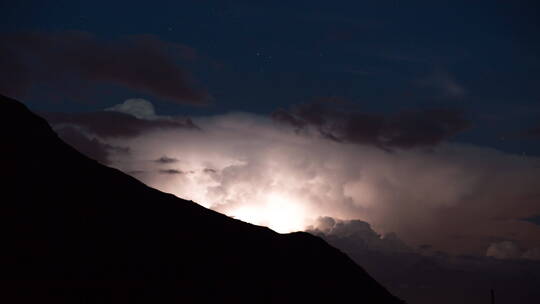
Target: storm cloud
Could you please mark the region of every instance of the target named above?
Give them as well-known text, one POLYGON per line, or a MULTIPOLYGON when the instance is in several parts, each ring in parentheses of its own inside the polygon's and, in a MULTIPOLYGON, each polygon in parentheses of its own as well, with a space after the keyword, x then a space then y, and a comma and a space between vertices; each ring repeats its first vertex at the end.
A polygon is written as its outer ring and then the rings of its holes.
MULTIPOLYGON (((449 253, 485 256, 489 246, 496 242, 511 241, 524 251, 534 249, 540 241, 540 227, 523 219, 540 214, 540 158, 505 153, 491 148, 449 142, 450 135, 467 124, 451 112, 422 112, 385 119, 375 116, 371 135, 365 129, 358 140, 336 140, 315 128, 299 129, 263 116, 241 113, 192 118, 195 130, 168 118, 139 119, 130 114, 105 111, 91 114, 96 117, 115 115, 124 118, 113 125, 101 124, 103 130, 93 126, 83 114, 76 115, 77 119, 52 119, 52 123, 72 124, 93 130, 96 138, 112 146, 129 147, 130 154, 120 157, 111 156, 111 165, 126 172, 146 172, 135 176, 144 182, 163 191, 169 192, 242 220, 270 227, 281 232, 307 229, 321 217, 331 217, 340 221, 360 220, 369 223, 375 232, 386 237, 395 233, 400 241, 412 248, 427 244, 435 251, 440 250, 449 253), (165 157, 178 160, 171 169, 191 174, 164 174, 164 163, 155 161, 165 157), (394 128, 407 130, 387 141, 380 141, 380 131, 394 128), (120 122, 136 121, 136 132, 110 131, 125 128, 120 122), (442 125, 435 135, 416 125, 442 125), (378 145, 392 149, 392 154, 378 145), (110 136, 124 134, 130 136, 110 136)), ((303 115, 313 124, 319 121, 316 110, 312 115, 303 115)))
POLYGON ((469 128, 471 124, 462 111, 456 109, 442 108, 434 108, 415 111, 405 111, 388 115, 363 112, 356 110, 333 107, 320 103, 311 103, 297 106, 289 110, 278 110, 272 114, 272 118, 276 121, 291 125, 298 130, 302 130, 311 127, 327 138, 337 141, 360 144, 370 144, 388 150, 396 148, 406 149, 417 147, 431 147, 451 138, 457 134, 469 128))
MULTIPOLYGON (((192 118, 193 122, 186 124, 187 118, 159 116, 148 101, 132 100, 89 115, 95 119, 104 115, 120 115, 123 119, 102 129, 91 119, 80 119, 85 116, 64 114, 63 119, 52 121, 53 125, 94 131, 87 138, 114 147, 129 147, 129 153, 108 149, 106 156, 109 164, 156 188, 190 200, 243 221, 267 226, 279 232, 305 230, 322 238, 348 255, 393 293, 411 302, 481 302, 489 296, 492 287, 501 301, 533 302, 539 295, 532 292, 540 265, 540 227, 528 219, 540 213, 540 158, 505 153, 491 148, 448 142, 451 136, 444 134, 429 140, 423 128, 407 128, 423 120, 452 124, 455 114, 431 115, 436 112, 416 112, 397 119, 373 114, 384 127, 365 130, 361 140, 336 139, 315 127, 326 125, 326 113, 315 109, 296 124, 298 116, 270 117, 241 113, 192 118), (401 141, 381 142, 378 138, 389 122, 401 120, 395 124, 407 132, 407 145, 401 141), (136 132, 116 131, 125 129, 133 124, 136 132)), ((86 142, 70 141, 85 154, 86 142)), ((365 117, 356 114, 343 117, 365 117)))

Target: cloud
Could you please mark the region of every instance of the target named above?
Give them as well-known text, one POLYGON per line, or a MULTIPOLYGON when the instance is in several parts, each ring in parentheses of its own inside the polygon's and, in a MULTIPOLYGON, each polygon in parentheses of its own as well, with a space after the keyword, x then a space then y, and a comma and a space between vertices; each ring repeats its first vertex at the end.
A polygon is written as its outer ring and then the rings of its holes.
POLYGON ((519 248, 513 242, 507 241, 502 241, 504 242, 493 243, 489 246, 486 252, 486 256, 490 257, 494 257, 500 259, 516 259, 521 256, 521 252, 519 248))
POLYGON ((165 156, 163 156, 159 158, 153 161, 160 164, 168 164, 178 162, 178 159, 174 158, 172 158, 165 156))
MULTIPOLYGON (((104 164, 111 165, 111 155, 118 155, 125 159, 131 150, 127 147, 106 143, 113 138, 121 138, 134 137, 154 131, 172 129, 200 130, 189 118, 169 117, 156 115, 153 105, 149 101, 142 99, 129 99, 122 103, 98 112, 84 113, 41 113, 54 128, 60 138, 80 152, 104 164)), ((176 163, 178 159, 163 156, 153 161, 156 163, 165 164, 176 163)), ((174 174, 183 172, 174 170, 166 170, 160 173, 174 174)), ((130 170, 131 174, 140 174, 145 172, 140 170, 130 170)))
POLYGON ((290 111, 278 110, 272 114, 272 118, 276 121, 290 125, 300 131, 312 126, 323 136, 337 141, 373 145, 388 150, 395 148, 431 147, 449 139, 470 127, 470 123, 464 116, 464 112, 453 109, 432 109, 403 112, 391 115, 375 114, 337 108, 330 108, 326 105, 318 103, 299 105, 290 111))
MULTIPOLYGON (((234 113, 194 119, 198 129, 188 128, 170 119, 143 120, 126 114, 107 111, 96 115, 116 115, 126 120, 112 119, 110 123, 96 119, 94 112, 89 119, 83 115, 75 118, 50 121, 55 125, 76 125, 110 145, 130 148, 130 154, 123 156, 111 151, 111 165, 125 172, 144 171, 136 176, 148 185, 169 192, 245 221, 268 226, 281 232, 301 230, 325 216, 344 221, 359 220, 369 223, 371 229, 391 241, 393 231, 411 249, 428 243, 433 251, 484 256, 489 245, 498 240, 513 240, 524 250, 534 249, 540 241, 540 227, 523 219, 540 214, 540 158, 511 154, 488 148, 439 140, 427 150, 423 145, 391 144, 393 154, 372 144, 360 144, 356 141, 337 140, 311 133, 306 129, 296 131, 290 125, 278 123, 269 118, 243 113, 234 113), (164 157, 181 160, 181 166, 174 169, 190 174, 162 174, 163 164, 154 161, 164 157), (136 132, 125 132, 123 123, 136 123, 136 132)), ((305 121, 312 123, 328 118, 316 116, 322 111, 315 111, 310 115, 303 115, 305 121)), ((401 115, 403 121, 418 120, 417 115, 401 115)), ((453 126, 452 119, 442 118, 437 120, 453 126)), ((430 123, 433 116, 442 117, 446 115, 428 115, 430 123)))
POLYGON ((89 92, 101 84, 110 84, 122 86, 136 91, 153 95, 175 103, 198 105, 207 104, 211 98, 208 92, 196 86, 189 72, 181 65, 180 61, 193 59, 196 55, 193 49, 179 44, 165 42, 152 35, 129 36, 112 41, 101 40, 86 32, 64 32, 56 33, 34 32, 22 32, 13 34, 2 34, 1 38, 3 42, 0 48, 0 68, 5 76, 0 76, 0 88, 5 94, 19 97, 29 93, 32 87, 39 86, 43 88, 62 88, 61 92, 89 92))
POLYGON ((407 252, 413 252, 413 250, 401 240, 397 236, 395 233, 388 233, 383 236, 375 232, 371 227, 369 223, 359 220, 341 220, 330 217, 319 217, 314 225, 307 227, 306 231, 316 235, 320 236, 334 244, 340 244, 336 247, 352 251, 375 252, 389 254, 393 254, 407 252))
POLYGON ((130 152, 128 148, 119 147, 108 144, 97 138, 93 138, 85 133, 84 131, 72 126, 55 127, 55 130, 61 139, 85 155, 103 164, 110 164, 109 156, 113 153, 116 154, 126 154, 130 152))
POLYGON ((524 251, 519 248, 514 242, 508 241, 503 241, 501 242, 493 243, 487 248, 486 252, 486 256, 495 258, 500 259, 517 259, 540 260, 540 247, 534 248, 529 249, 524 251))
POLYGON ((172 174, 170 175, 179 174, 184 174, 184 172, 180 170, 174 169, 162 169, 158 171, 160 172, 158 173, 165 174, 172 174))
POLYGON ((103 138, 116 137, 134 137, 150 131, 173 129, 179 128, 193 130, 199 129, 190 118, 172 118, 160 116, 156 116, 153 110, 153 106, 148 101, 140 99, 130 99, 123 103, 109 108, 105 111, 92 112, 86 113, 41 113, 52 125, 73 125, 82 128, 88 132, 103 138))
POLYGON ((136 98, 138 99, 129 99, 125 101, 121 104, 116 105, 112 107, 105 109, 107 111, 111 111, 128 114, 133 116, 139 119, 149 119, 149 120, 158 118, 155 112, 153 104, 148 101, 144 99, 136 98))
POLYGON ((529 260, 533 260, 540 261, 540 247, 536 247, 538 248, 533 248, 526 251, 522 254, 521 258, 529 260))

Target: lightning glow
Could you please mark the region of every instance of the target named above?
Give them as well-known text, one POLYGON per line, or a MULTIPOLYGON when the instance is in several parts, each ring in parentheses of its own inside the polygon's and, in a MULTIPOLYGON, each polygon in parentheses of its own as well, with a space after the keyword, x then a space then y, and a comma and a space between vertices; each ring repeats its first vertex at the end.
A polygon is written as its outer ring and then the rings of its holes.
POLYGON ((540 230, 522 221, 505 222, 504 226, 492 219, 501 216, 523 218, 525 214, 538 214, 538 159, 517 157, 494 150, 455 144, 442 145, 431 151, 413 149, 390 153, 376 147, 339 143, 309 134, 301 134, 274 124, 269 120, 249 114, 230 114, 195 120, 203 131, 177 130, 149 132, 135 138, 125 140, 117 139, 108 141, 112 146, 130 147, 130 155, 120 154, 111 160, 115 167, 125 172, 138 172, 134 176, 151 186, 243 221, 268 227, 282 233, 303 230, 314 223, 317 218, 326 216, 344 220, 358 219, 369 223, 377 233, 395 232, 409 244, 429 244, 450 252, 456 248, 470 252, 486 251, 481 242, 468 241, 490 237, 495 226, 499 236, 511 238, 515 233, 521 233, 523 244, 540 242, 540 230), (467 225, 455 225, 454 219, 456 215, 467 218, 467 225), (155 162, 164 156, 176 159, 171 163, 155 162), (457 244, 454 235, 469 235, 457 244), (520 202, 508 209, 508 202, 520 202), (450 211, 456 213, 448 217, 450 211))
POLYGON ((287 197, 277 193, 269 193, 261 204, 244 205, 239 207, 234 207, 224 212, 234 218, 247 222, 268 227, 278 232, 283 233, 303 230, 307 224, 307 213, 303 205, 296 202, 291 197, 287 197))

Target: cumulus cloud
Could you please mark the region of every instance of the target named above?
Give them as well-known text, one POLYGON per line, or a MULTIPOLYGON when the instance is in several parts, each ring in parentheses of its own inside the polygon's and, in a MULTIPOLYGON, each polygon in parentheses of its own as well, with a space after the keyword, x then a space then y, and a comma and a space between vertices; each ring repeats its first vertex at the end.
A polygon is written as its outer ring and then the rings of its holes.
POLYGON ((363 251, 365 253, 369 251, 388 254, 393 254, 413 251, 410 247, 403 242, 396 234, 391 232, 384 235, 380 235, 372 229, 369 223, 359 220, 341 220, 330 217, 321 217, 316 220, 315 224, 307 227, 305 231, 321 236, 332 244, 339 248, 343 248, 351 252, 363 251))
POLYGON ((490 244, 486 251, 486 256, 495 258, 500 259, 519 259, 540 260, 540 248, 533 248, 526 250, 521 250, 514 242, 510 241, 503 241, 490 244))
POLYGON ((134 99, 129 99, 125 101, 121 104, 116 105, 112 107, 105 109, 107 111, 111 111, 123 113, 128 114, 134 116, 139 119, 149 119, 149 120, 158 118, 155 112, 153 104, 148 101, 144 99, 138 98, 132 98, 134 99))
MULTIPOLYGON (((297 131, 288 124, 277 123, 272 119, 255 115, 240 113, 193 118, 199 129, 186 128, 184 124, 164 119, 139 119, 130 115, 108 111, 92 115, 120 115, 131 120, 115 120, 108 128, 103 122, 99 124, 89 118, 52 120, 53 124, 73 124, 93 130, 99 139, 112 146, 130 147, 130 155, 119 157, 111 156, 113 166, 127 172, 145 172, 136 176, 144 182, 161 190, 169 192, 245 221, 268 226, 281 232, 300 230, 316 223, 318 218, 327 216, 344 221, 359 220, 370 224, 370 229, 383 236, 378 238, 384 243, 400 240, 412 248, 425 244, 432 246, 431 251, 442 250, 451 253, 468 253, 483 256, 494 239, 516 239, 524 250, 533 249, 540 240, 540 227, 523 219, 540 213, 540 158, 508 154, 492 149, 470 145, 446 142, 439 138, 428 150, 412 145, 392 145, 394 153, 389 153, 368 141, 352 141, 334 140, 317 132, 297 131), (156 161, 165 155, 169 158, 181 160, 172 169, 191 174, 162 174, 163 164, 156 161), (128 136, 110 136, 125 128, 122 123, 136 121, 137 132, 130 132, 128 136)), ((338 222, 335 227, 361 227, 360 222, 338 222)), ((309 121, 318 121, 316 115, 309 121)))
POLYGON ((490 257, 494 257, 500 259, 516 259, 521 256, 521 252, 517 245, 512 242, 508 241, 504 241, 502 242, 494 243, 489 246, 486 252, 486 256, 490 257))
POLYGON ((181 61, 193 59, 195 55, 194 50, 183 45, 165 42, 152 35, 143 35, 126 37, 112 41, 101 40, 86 32, 62 32, 56 33, 34 32, 22 32, 0 35, 3 42, 0 48, 0 68, 3 72, 0 78, 0 90, 5 94, 17 97, 25 96, 35 85, 41 88, 51 88, 55 91, 72 92, 78 97, 102 84, 118 85, 144 93, 149 93, 175 103, 200 105, 208 103, 211 98, 208 92, 196 86, 189 72, 181 65, 181 61))
MULTIPOLYGON (((369 142, 349 142, 336 140, 305 128, 301 130, 265 117, 241 113, 195 118, 196 128, 187 128, 184 123, 169 124, 177 118, 165 118, 145 109, 139 119, 129 109, 122 113, 109 111, 89 114, 92 118, 81 119, 80 115, 54 122, 55 128, 76 128, 80 131, 95 130, 86 137, 114 147, 129 147, 129 154, 109 149, 106 156, 110 164, 156 188, 196 202, 241 220, 270 227, 280 232, 306 230, 321 237, 347 254, 394 294, 412 303, 426 301, 441 303, 478 303, 488 297, 490 288, 495 288, 498 300, 506 302, 534 303, 540 298, 535 285, 540 269, 539 256, 540 228, 526 219, 540 213, 540 159, 503 153, 493 149, 441 141, 428 150, 415 147, 404 149, 393 146, 393 154, 369 142), (104 113, 130 117, 103 129, 93 120, 104 113), (126 128, 122 123, 132 124, 136 120, 137 132, 117 132, 126 128), (118 133, 125 136, 110 136, 118 133)), ((72 141, 82 151, 85 145, 72 141)))

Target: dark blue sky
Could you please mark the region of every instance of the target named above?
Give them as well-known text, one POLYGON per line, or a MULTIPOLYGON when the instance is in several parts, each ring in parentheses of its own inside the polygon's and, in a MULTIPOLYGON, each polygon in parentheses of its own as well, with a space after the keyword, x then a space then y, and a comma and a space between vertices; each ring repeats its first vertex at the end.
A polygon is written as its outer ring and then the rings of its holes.
POLYGON ((336 97, 360 111, 389 113, 426 108, 453 108, 463 110, 472 123, 471 128, 457 136, 454 140, 489 146, 516 153, 540 154, 540 134, 527 131, 540 126, 540 43, 537 4, 533 1, 244 1, 243 1, 18 1, 0 4, 3 15, 2 32, 38 31, 47 33, 74 30, 88 32, 105 41, 114 41, 130 35, 152 34, 164 41, 182 44, 194 49, 197 58, 182 63, 192 73, 195 82, 213 97, 210 106, 178 105, 159 97, 124 88, 112 88, 89 104, 66 100, 59 102, 44 101, 33 94, 24 101, 35 109, 50 111, 84 111, 101 109, 133 97, 144 97, 156 104, 158 113, 171 114, 202 115, 232 111, 243 111, 268 114, 278 109, 327 97, 336 97))

